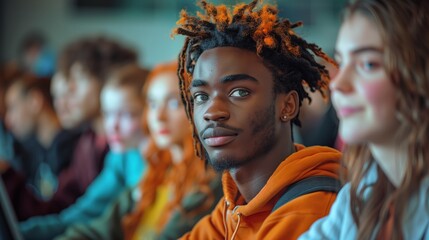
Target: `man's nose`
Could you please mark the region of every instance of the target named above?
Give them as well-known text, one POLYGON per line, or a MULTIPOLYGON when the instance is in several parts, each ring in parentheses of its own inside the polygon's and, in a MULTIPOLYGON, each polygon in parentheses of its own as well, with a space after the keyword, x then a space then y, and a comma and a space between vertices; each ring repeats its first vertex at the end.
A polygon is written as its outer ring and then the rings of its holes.
POLYGON ((209 103, 210 104, 204 114, 204 120, 209 121, 225 121, 229 119, 230 118, 230 114, 229 110, 227 106, 226 100, 225 100, 220 97, 216 97, 212 99, 211 99, 209 103))

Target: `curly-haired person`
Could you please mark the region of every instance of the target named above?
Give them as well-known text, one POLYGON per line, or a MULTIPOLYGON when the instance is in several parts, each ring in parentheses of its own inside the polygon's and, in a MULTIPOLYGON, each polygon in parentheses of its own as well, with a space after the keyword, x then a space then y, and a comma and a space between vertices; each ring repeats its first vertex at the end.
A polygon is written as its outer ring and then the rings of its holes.
POLYGON ((328 71, 314 60, 316 56, 332 63, 334 62, 314 44, 308 43, 292 30, 302 24, 294 24, 286 19, 280 19, 274 6, 267 5, 259 6, 259 1, 255 0, 248 4, 237 4, 232 11, 223 5, 217 6, 201 0, 201 6, 205 12, 192 16, 183 11, 174 33, 186 36, 185 43, 179 57, 179 74, 181 91, 188 115, 193 125, 194 135, 194 142, 198 155, 219 171, 223 171, 223 184, 224 196, 211 214, 203 219, 188 233, 182 238, 187 239, 295 239, 308 228, 313 222, 327 214, 336 196, 335 190, 312 190, 315 179, 338 179, 341 168, 339 160, 342 155, 337 151, 327 147, 306 147, 293 143, 291 123, 299 123, 298 116, 302 101, 310 98, 305 89, 323 94, 327 87, 329 79, 328 71), (278 207, 279 200, 288 194, 290 189, 297 185, 308 192, 284 202, 278 207), (303 182, 313 182, 302 186, 303 182))

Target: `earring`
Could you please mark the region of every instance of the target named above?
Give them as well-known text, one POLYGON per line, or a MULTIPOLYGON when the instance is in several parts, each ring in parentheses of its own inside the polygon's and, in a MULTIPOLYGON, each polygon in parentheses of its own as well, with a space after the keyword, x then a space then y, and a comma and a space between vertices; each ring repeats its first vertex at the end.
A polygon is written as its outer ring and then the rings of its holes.
POLYGON ((281 115, 281 120, 283 121, 287 121, 288 117, 287 115, 283 115, 282 117, 281 115))

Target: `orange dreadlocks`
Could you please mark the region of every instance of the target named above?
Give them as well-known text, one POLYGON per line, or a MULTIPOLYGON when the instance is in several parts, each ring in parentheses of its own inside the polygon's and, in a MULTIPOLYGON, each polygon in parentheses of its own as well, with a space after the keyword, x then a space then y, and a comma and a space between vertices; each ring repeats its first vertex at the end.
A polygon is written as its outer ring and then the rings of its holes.
MULTIPOLYGON (((319 91, 324 97, 324 92, 327 88, 329 79, 328 72, 325 67, 315 61, 315 55, 335 65, 334 61, 325 54, 317 45, 308 43, 292 30, 303 23, 292 23, 287 19, 279 19, 277 15, 278 11, 275 6, 265 5, 257 11, 258 0, 254 0, 248 4, 237 4, 234 8, 232 13, 225 5, 216 6, 203 0, 199 3, 206 14, 198 12, 196 16, 191 16, 183 9, 178 23, 178 27, 173 31, 173 35, 178 34, 186 36, 185 42, 179 56, 179 67, 178 72, 182 97, 189 118, 193 123, 193 103, 188 89, 192 76, 194 67, 200 55, 206 50, 218 47, 230 46, 249 50, 254 52, 263 59, 267 67, 273 72, 275 93, 286 92, 293 90, 297 91, 301 105, 303 99, 311 99, 303 86, 307 86, 311 92, 319 91)), ((197 153, 200 157, 204 158, 201 145, 194 129, 194 136, 197 153)), ((292 121, 300 126, 298 116, 292 121)))

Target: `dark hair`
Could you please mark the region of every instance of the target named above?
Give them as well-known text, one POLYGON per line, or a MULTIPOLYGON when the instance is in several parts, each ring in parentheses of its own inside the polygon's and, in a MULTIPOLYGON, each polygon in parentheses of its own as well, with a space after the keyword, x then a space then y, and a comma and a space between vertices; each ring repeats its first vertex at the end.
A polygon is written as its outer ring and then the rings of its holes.
MULTIPOLYGON (((298 93, 300 107, 304 99, 311 99, 306 91, 305 86, 312 92, 319 91, 323 96, 328 84, 329 78, 328 72, 323 65, 316 62, 314 54, 335 65, 334 61, 325 54, 317 45, 308 43, 292 30, 303 23, 292 23, 287 19, 278 19, 278 11, 276 7, 265 4, 260 10, 254 10, 260 0, 254 0, 248 4, 239 4, 235 6, 232 13, 225 5, 216 6, 205 1, 200 2, 205 14, 197 12, 197 16, 189 16, 186 11, 182 10, 178 26, 173 33, 186 36, 185 43, 179 56, 179 66, 178 73, 180 80, 181 93, 189 119, 193 122, 192 117, 193 113, 192 102, 188 88, 192 77, 194 67, 200 55, 206 50, 218 47, 229 46, 249 50, 255 53, 264 60, 264 64, 272 71, 274 80, 274 93, 287 92, 294 90, 298 93)), ((194 137, 200 157, 202 149, 194 130, 194 137)), ((300 126, 298 115, 291 121, 300 126)))
POLYGON ((148 77, 149 72, 147 69, 143 68, 136 64, 130 64, 123 66, 113 70, 108 77, 106 81, 105 86, 110 86, 119 88, 122 87, 127 87, 131 89, 135 93, 137 97, 143 101, 143 97, 142 90, 145 83, 148 77))
POLYGON ((53 104, 53 99, 50 90, 51 78, 45 77, 38 77, 32 74, 26 73, 24 73, 19 76, 16 77, 9 87, 10 88, 13 86, 17 86, 22 96, 26 96, 31 92, 36 92, 40 93, 44 101, 51 110, 53 110, 54 109, 53 104))
POLYGON ((104 82, 112 69, 127 64, 137 62, 137 55, 135 51, 122 45, 116 41, 105 37, 90 37, 78 40, 68 45, 60 54, 58 64, 58 70, 68 76, 70 69, 75 63, 79 63, 83 68, 86 71, 99 81, 104 82))
POLYGON ((43 47, 46 43, 46 39, 44 33, 40 31, 34 31, 26 34, 21 43, 20 50, 22 52, 26 51, 31 48, 34 47, 43 47))

